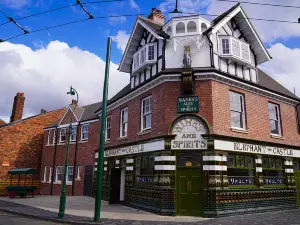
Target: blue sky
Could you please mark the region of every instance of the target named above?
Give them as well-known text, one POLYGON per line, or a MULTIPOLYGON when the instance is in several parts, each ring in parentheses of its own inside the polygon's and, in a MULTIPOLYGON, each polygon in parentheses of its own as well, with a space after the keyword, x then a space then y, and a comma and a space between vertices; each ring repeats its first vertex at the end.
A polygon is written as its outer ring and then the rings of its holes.
MULTIPOLYGON (((101 100, 102 92, 107 37, 112 36, 114 41, 112 46, 109 97, 113 96, 129 82, 129 74, 120 73, 117 69, 136 17, 132 16, 107 19, 96 19, 22 36, 4 43, 0 43, 0 97, 0 118, 8 121, 10 114, 14 95, 18 92, 24 92, 26 99, 24 117, 38 113, 41 108, 52 110, 69 104, 71 97, 64 95, 70 84, 77 88, 80 94, 80 104, 84 105, 96 102, 101 100)), ((291 91, 296 87, 296 93, 300 96, 300 66, 298 62, 300 57, 300 24, 277 23, 258 21, 252 21, 258 33, 266 45, 273 58, 270 62, 265 63, 260 67, 291 91)), ((90 4, 84 5, 94 17, 101 16, 137 14, 149 14, 154 6, 166 13, 174 9, 175 0, 124 0, 120 2, 105 2, 97 4, 90 4)), ((0 8, 9 16, 17 18, 63 6, 76 3, 76 0, 0 0, 0 8)), ((72 21, 83 19, 88 17, 78 5, 53 12, 17 21, 29 31, 72 21)), ((300 17, 300 9, 251 5, 247 4, 241 4, 249 17, 295 21, 300 17)), ((205 13, 219 15, 235 4, 216 0, 179 0, 179 9, 184 12, 205 13)), ((13 23, 0 26, 0 39, 5 39, 23 33, 13 23)), ((247 0, 247 1, 300 6, 299 0, 247 0)), ((0 14, 0 24, 8 20, 0 14)), ((204 17, 210 21, 214 17, 204 17)))

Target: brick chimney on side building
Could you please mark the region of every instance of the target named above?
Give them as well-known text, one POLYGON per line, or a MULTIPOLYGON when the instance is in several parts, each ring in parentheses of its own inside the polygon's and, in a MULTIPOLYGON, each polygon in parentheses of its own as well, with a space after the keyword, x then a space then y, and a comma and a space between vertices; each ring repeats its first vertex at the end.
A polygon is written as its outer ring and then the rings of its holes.
POLYGON ((25 99, 24 94, 25 93, 21 93, 19 91, 15 97, 14 96, 14 101, 13 105, 12 112, 10 119, 10 123, 17 121, 22 119, 23 112, 25 99))
POLYGON ((164 25, 164 21, 165 17, 162 13, 161 10, 157 10, 156 8, 152 8, 152 12, 148 15, 147 19, 149 19, 149 20, 159 24, 162 25, 164 25))

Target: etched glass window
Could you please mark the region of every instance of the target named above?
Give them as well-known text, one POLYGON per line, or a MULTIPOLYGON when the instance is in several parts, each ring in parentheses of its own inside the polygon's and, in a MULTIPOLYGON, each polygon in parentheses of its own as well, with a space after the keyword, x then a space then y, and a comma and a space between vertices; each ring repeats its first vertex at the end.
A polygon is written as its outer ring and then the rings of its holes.
POLYGON ((183 167, 190 166, 201 166, 202 164, 202 158, 201 154, 193 153, 182 153, 184 154, 180 154, 177 158, 177 166, 183 167))

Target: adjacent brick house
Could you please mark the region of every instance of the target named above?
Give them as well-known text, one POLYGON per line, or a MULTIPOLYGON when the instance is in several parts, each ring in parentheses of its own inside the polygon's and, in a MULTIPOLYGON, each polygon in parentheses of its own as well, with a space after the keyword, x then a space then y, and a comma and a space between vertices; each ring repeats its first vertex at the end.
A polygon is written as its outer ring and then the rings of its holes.
MULTIPOLYGON (((271 58, 239 3, 212 21, 208 21, 197 15, 171 18, 166 24, 160 10, 153 9, 148 18, 137 17, 130 37, 119 67, 120 71, 130 73, 131 79, 130 84, 109 101, 106 123, 106 139, 104 156, 103 197, 111 203, 123 202, 125 205, 164 215, 185 215, 213 217, 240 213, 297 208, 296 181, 300 189, 299 169, 300 147, 299 122, 296 109, 300 112, 299 107, 300 99, 257 67, 271 58)), ((94 156, 98 161, 98 152, 94 156)), ((96 113, 101 114, 101 107, 96 113)))
MULTIPOLYGON (((5 188, 9 183, 8 169, 17 168, 32 168, 40 170, 41 160, 41 156, 43 145, 43 128, 51 124, 63 115, 65 110, 64 108, 48 112, 42 109, 40 114, 28 118, 22 119, 23 110, 25 101, 24 93, 18 93, 15 97, 12 112, 10 119, 10 123, 0 125, 0 175, 0 195, 6 195, 5 188), (9 166, 6 166, 8 162, 9 166)), ((36 177, 36 185, 39 185, 39 177, 36 177)))
POLYGON ((100 107, 100 103, 97 103, 81 107, 77 106, 74 100, 71 105, 67 108, 62 116, 53 124, 45 128, 44 135, 44 144, 42 156, 41 171, 41 195, 60 195, 62 186, 67 145, 70 120, 70 116, 72 118, 73 132, 71 136, 70 150, 69 152, 67 184, 67 195, 93 195, 93 174, 95 161, 94 156, 95 151, 98 149, 99 129, 99 121, 98 117, 94 112, 100 107))

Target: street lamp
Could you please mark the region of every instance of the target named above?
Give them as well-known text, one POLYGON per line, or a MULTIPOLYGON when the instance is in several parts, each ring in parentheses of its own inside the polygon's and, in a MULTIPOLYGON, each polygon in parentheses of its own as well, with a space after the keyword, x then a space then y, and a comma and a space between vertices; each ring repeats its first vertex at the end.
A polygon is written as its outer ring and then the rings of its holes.
MULTIPOLYGON (((72 116, 70 116, 70 122, 68 136, 68 141, 66 153, 65 163, 64 172, 63 185, 60 198, 60 203, 58 217, 59 219, 63 219, 65 214, 66 198, 66 181, 67 177, 68 159, 70 146, 72 127, 72 116)), ((74 96, 76 93, 77 100, 73 110, 75 112, 76 107, 78 103, 78 94, 76 90, 71 86, 69 92, 66 93, 72 96, 74 96)))

